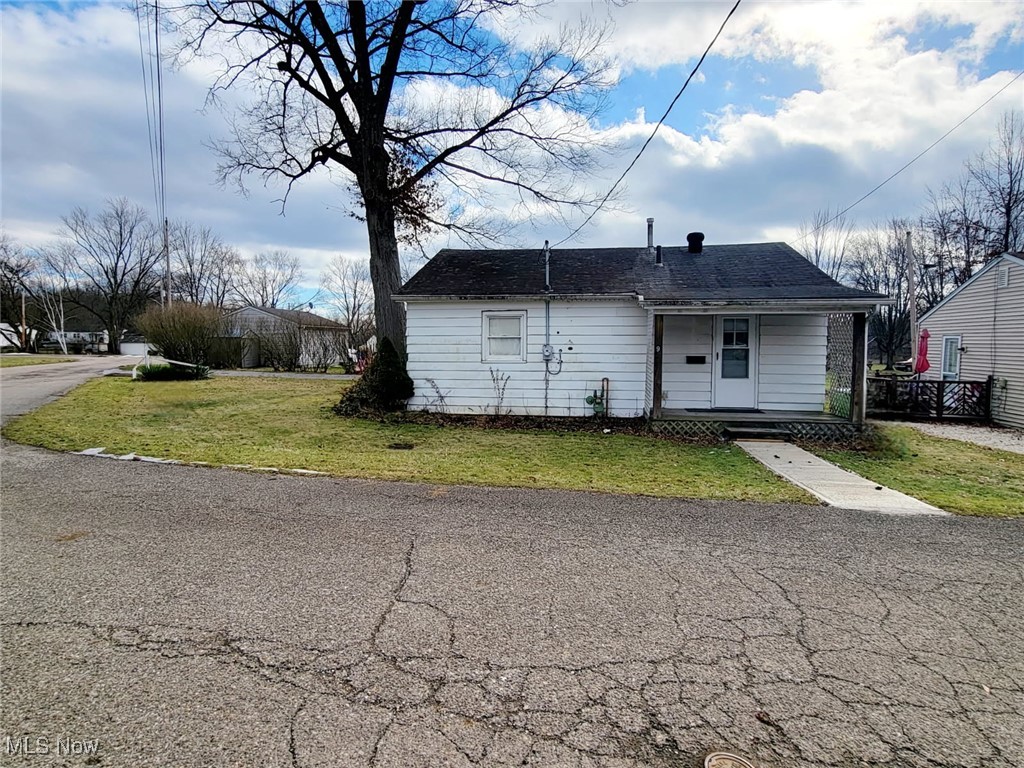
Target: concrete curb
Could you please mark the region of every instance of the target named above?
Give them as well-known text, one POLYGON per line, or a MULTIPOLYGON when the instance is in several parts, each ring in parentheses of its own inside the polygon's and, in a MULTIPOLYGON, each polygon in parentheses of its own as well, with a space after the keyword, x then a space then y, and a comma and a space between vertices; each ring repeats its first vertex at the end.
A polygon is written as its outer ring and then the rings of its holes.
POLYGON ((107 453, 103 447, 70 452, 75 455, 124 461, 136 461, 148 463, 169 464, 188 466, 222 468, 272 474, 283 474, 305 476, 330 476, 329 473, 305 469, 284 469, 273 467, 261 467, 245 464, 231 464, 221 465, 200 461, 186 461, 145 456, 132 453, 122 455, 107 453))

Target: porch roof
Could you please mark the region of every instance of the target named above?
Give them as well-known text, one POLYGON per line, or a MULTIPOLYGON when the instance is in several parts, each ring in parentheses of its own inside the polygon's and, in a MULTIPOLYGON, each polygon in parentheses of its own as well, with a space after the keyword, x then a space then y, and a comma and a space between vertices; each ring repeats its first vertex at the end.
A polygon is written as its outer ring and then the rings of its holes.
POLYGON ((835 300, 868 304, 887 302, 886 296, 840 285, 785 243, 705 245, 701 253, 689 253, 686 245, 662 247, 662 264, 655 264, 655 254, 647 248, 589 248, 555 249, 550 250, 550 290, 545 290, 545 259, 543 249, 484 250, 480 249, 443 249, 403 286, 394 299, 408 301, 453 298, 546 298, 556 294, 561 297, 634 296, 652 304, 677 304, 707 302, 754 302, 835 300))

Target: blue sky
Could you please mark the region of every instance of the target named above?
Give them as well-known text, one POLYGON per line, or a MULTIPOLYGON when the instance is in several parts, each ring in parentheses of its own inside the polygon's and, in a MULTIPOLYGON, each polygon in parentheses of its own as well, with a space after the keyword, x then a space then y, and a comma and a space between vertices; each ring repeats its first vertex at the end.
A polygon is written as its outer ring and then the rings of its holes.
MULTIPOLYGON (((695 228, 707 232, 708 243, 791 240, 816 209, 850 204, 950 128, 1024 69, 1024 0, 962 2, 745 0, 693 83, 629 177, 619 205, 595 217, 576 242, 588 245, 644 244, 647 216, 655 216, 658 242, 676 244, 695 228)), ((28 4, 3 5, 0 122, 3 227, 27 246, 43 245, 54 237, 60 218, 77 205, 98 210, 106 198, 124 195, 153 208, 136 20, 118 3, 28 4)), ((366 259, 366 236, 361 224, 344 214, 348 200, 337 179, 320 176, 301 183, 280 216, 281 187, 253 180, 247 197, 216 185, 210 139, 225 135, 225 116, 203 106, 213 72, 211 62, 195 62, 166 75, 169 213, 210 227, 245 253, 282 248, 301 257, 308 285, 315 285, 324 263, 336 253, 366 259)), ((511 18, 509 28, 525 44, 583 16, 611 26, 606 52, 620 73, 606 113, 586 130, 621 147, 587 183, 596 191, 607 188, 647 136, 729 9, 727 2, 641 2, 623 6, 557 1, 536 19, 511 18)), ((928 192, 958 173, 963 161, 986 146, 1003 111, 1024 108, 1024 77, 929 154, 852 213, 863 226, 878 217, 919 214, 928 192)), ((536 217, 517 229, 519 245, 561 240, 568 231, 561 222, 536 217)), ((428 253, 451 242, 443 233, 425 245, 428 253)))
MULTIPOLYGON (((788 97, 802 90, 818 88, 820 84, 813 68, 784 61, 761 63, 748 59, 737 60, 710 54, 687 90, 667 118, 666 124, 680 131, 693 135, 708 131, 708 117, 729 107, 766 114, 774 113, 780 99, 788 97)), ((694 62, 673 64, 654 71, 635 71, 623 77, 612 94, 608 110, 602 117, 602 122, 609 125, 633 118, 639 109, 643 109, 648 119, 655 120, 661 116, 692 70, 694 62)))

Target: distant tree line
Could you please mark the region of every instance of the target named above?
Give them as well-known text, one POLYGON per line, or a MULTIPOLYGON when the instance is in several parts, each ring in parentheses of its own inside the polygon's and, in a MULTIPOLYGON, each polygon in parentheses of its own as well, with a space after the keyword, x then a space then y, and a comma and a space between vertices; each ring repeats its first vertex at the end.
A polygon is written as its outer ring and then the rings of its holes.
MULTIPOLYGON (((122 337, 135 329, 134 318, 164 301, 167 283, 162 231, 144 208, 124 198, 109 199, 97 213, 79 207, 63 218, 53 241, 35 246, 20 243, 7 233, 0 231, 0 320, 14 329, 15 345, 22 351, 36 351, 42 338, 54 338, 64 353, 69 352, 65 332, 84 328, 107 331, 109 352, 119 354, 122 337)), ((210 229, 186 221, 175 221, 169 227, 171 301, 226 310, 243 306, 279 308, 307 308, 310 299, 301 297, 303 274, 298 258, 283 250, 270 250, 245 257, 210 229)), ((357 349, 374 335, 373 300, 368 265, 338 255, 325 267, 313 300, 327 308, 323 311, 350 328, 346 345, 357 349)))
POLYGON ((910 331, 909 258, 906 233, 911 233, 918 314, 923 314, 999 254, 1024 251, 1024 113, 1012 110, 1001 117, 989 147, 963 163, 960 173, 936 190, 928 189, 921 213, 917 218, 893 217, 860 229, 851 219, 827 208, 814 213, 801 227, 799 246, 807 259, 836 279, 854 287, 886 294, 896 301, 870 316, 869 329, 878 357, 888 365, 910 356, 910 331))

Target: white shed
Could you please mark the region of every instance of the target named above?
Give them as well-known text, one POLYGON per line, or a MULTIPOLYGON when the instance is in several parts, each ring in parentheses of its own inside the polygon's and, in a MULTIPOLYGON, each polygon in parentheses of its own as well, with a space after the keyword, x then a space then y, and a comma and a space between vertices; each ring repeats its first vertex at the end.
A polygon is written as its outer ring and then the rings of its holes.
POLYGON ((983 380, 993 376, 991 402, 992 418, 997 424, 1024 429, 1024 256, 1004 254, 991 261, 922 317, 919 323, 921 329, 929 332, 929 360, 933 365, 921 378, 936 380, 983 380))
POLYGON ((606 415, 690 421, 841 422, 856 424, 863 422, 865 314, 888 298, 839 285, 784 243, 703 245, 703 236, 695 232, 682 247, 504 250, 441 250, 394 297, 406 303, 408 368, 416 389, 409 408, 457 413, 502 413, 556 416, 606 415), (844 371, 830 376, 829 326, 841 314, 845 319, 844 371), (828 383, 843 391, 831 403, 845 402, 845 414, 829 407, 828 383))

